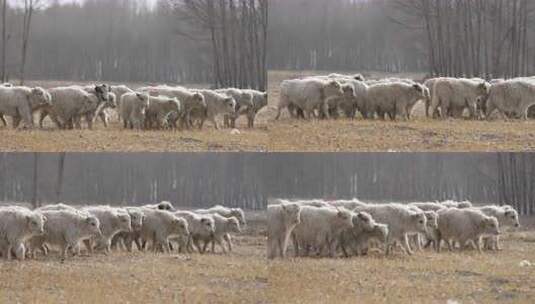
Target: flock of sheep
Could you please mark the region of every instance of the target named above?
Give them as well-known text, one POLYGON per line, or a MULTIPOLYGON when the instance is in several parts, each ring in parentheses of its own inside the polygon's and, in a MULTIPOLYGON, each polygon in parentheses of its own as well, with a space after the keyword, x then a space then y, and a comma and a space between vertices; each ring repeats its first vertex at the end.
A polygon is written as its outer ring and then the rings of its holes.
POLYGON ((486 250, 501 250, 499 242, 500 229, 507 226, 520 227, 517 211, 510 206, 473 206, 469 201, 457 202, 453 201, 410 203, 405 205, 396 203, 382 204, 371 204, 356 200, 323 201, 319 200, 297 201, 280 200, 267 207, 268 242, 267 255, 269 259, 280 257, 284 258, 291 239, 295 256, 324 256, 335 257, 341 255, 347 257, 351 255, 366 255, 370 246, 383 247, 385 255, 391 254, 396 245, 400 245, 404 252, 411 255, 414 249, 422 250, 422 246, 432 246, 439 253, 443 240, 451 251, 458 245, 462 250, 470 245, 482 252, 482 242, 486 250))
POLYGON ((313 76, 299 79, 285 80, 280 85, 281 92, 276 119, 280 117, 281 111, 286 108, 293 118, 336 118, 342 115, 353 119, 358 111, 364 119, 371 119, 377 117, 383 120, 387 116, 394 121, 398 115, 408 121, 415 105, 419 102, 425 102, 426 116, 439 117, 443 118, 450 117, 459 118, 463 116, 463 112, 468 111, 470 119, 490 119, 495 111, 507 118, 520 118, 527 119, 529 108, 535 104, 535 77, 525 77, 506 80, 502 79, 494 79, 488 82, 480 78, 450 78, 444 77, 427 79, 422 85, 410 79, 390 78, 378 80, 365 80, 361 74, 351 75, 331 74, 326 76, 313 76))
POLYGON ((63 259, 73 255, 80 255, 83 246, 89 254, 99 250, 107 254, 114 248, 122 247, 132 252, 134 243, 139 251, 147 250, 169 252, 176 249, 180 252, 194 252, 205 253, 209 244, 214 253, 216 242, 223 252, 232 251, 232 243, 231 234, 240 233, 245 223, 244 211, 239 208, 229 208, 218 205, 208 209, 200 209, 192 211, 178 211, 167 201, 158 204, 135 207, 86 206, 77 208, 63 204, 48 205, 32 210, 18 206, 0 207, 0 252, 5 259, 10 260, 14 256, 18 259, 35 258, 39 251, 46 256, 50 249, 58 249, 63 259))
POLYGON ((115 110, 119 119, 123 124, 124 128, 141 129, 189 129, 195 127, 201 128, 207 119, 218 129, 217 116, 223 116, 225 126, 235 128, 235 120, 242 115, 246 115, 248 122, 248 127, 253 128, 257 112, 267 105, 267 93, 249 89, 237 89, 233 88, 213 90, 203 89, 192 89, 183 87, 162 85, 143 87, 134 91, 124 85, 111 85, 103 84, 97 85, 58 87, 47 90, 40 87, 33 88, 3 84, 0 88, 0 121, 7 126, 4 116, 8 116, 12 118, 14 128, 23 127, 34 127, 33 114, 39 112, 39 126, 43 128, 43 120, 48 116, 59 129, 82 128, 82 119, 86 122, 88 129, 92 128, 95 119, 99 118, 107 128, 109 119, 109 111, 115 110))

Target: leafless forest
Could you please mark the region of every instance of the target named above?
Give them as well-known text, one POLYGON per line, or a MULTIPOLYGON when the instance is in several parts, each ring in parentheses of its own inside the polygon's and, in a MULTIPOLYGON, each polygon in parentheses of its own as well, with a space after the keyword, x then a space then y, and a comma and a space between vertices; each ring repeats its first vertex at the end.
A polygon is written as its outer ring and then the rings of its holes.
POLYGON ((430 75, 466 77, 479 76, 493 78, 535 74, 535 26, 534 21, 535 2, 530 0, 340 0, 271 0, 270 5, 270 42, 268 47, 269 69, 312 70, 348 70, 393 72, 425 72, 430 75))
POLYGON ((460 200, 466 199, 485 204, 509 203, 517 207, 522 214, 531 214, 535 211, 533 179, 535 171, 535 155, 523 153, 326 153, 180 153, 100 153, 96 154, 74 153, 3 153, 0 159, 0 199, 4 201, 31 202, 37 205, 47 202, 64 201, 78 203, 141 204, 163 200, 170 200, 183 207, 201 207, 222 204, 250 209, 264 209, 269 198, 277 197, 294 198, 358 198, 377 201, 415 201, 453 199, 460 200))
POLYGON ((245 87, 264 89, 267 77, 265 73, 267 29, 267 0, 227 0, 215 1, 193 0, 111 0, 59 1, 35 0, 15 1, 3 0, 2 5, 2 77, 4 81, 29 79, 38 80, 99 81, 179 83, 207 83, 217 87, 245 87))

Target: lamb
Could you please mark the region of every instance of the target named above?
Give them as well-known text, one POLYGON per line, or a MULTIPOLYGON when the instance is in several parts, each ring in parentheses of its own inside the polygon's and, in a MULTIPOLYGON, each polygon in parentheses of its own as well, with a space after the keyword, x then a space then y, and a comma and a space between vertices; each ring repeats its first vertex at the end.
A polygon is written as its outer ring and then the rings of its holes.
MULTIPOLYGON (((210 242, 212 249, 212 253, 215 253, 215 242, 219 245, 223 252, 226 253, 227 251, 223 243, 223 240, 227 240, 227 236, 231 233, 240 233, 241 231, 240 225, 238 219, 234 217, 225 217, 218 214, 213 214, 209 215, 204 215, 212 217, 215 225, 215 230, 212 236, 202 235, 197 235, 195 240, 198 242, 200 241, 204 241, 204 245, 201 252, 205 252, 208 245, 210 242)), ((232 251, 231 243, 229 241, 229 251, 232 251)))
POLYGON ((24 87, 12 87, 0 86, 0 117, 4 125, 7 126, 7 123, 4 118, 4 115, 12 117, 12 122, 13 128, 18 128, 21 120, 22 120, 26 128, 33 128, 34 124, 33 117, 33 113, 39 109, 51 105, 51 95, 45 89, 38 87, 34 88, 24 87))
MULTIPOLYGON (((62 259, 67 258, 68 250, 74 251, 82 240, 94 237, 98 237, 101 235, 99 219, 86 213, 69 210, 44 210, 39 212, 47 219, 44 226, 44 235, 35 236, 28 241, 28 243, 33 255, 35 255, 35 250, 43 248, 43 245, 57 246, 61 249, 62 259)), ((47 250, 44 250, 46 255, 47 250)))
POLYGON ((303 110, 306 115, 306 119, 313 118, 315 109, 319 109, 327 119, 329 117, 327 100, 333 97, 342 96, 343 92, 340 83, 335 80, 324 80, 316 78, 309 78, 307 79, 302 79, 286 80, 282 82, 280 86, 281 90, 280 99, 277 110, 279 110, 275 119, 279 119, 282 109, 287 108, 292 104, 303 110))
POLYGON ((256 116, 261 109, 267 106, 268 102, 268 93, 266 92, 262 92, 250 89, 244 89, 246 90, 242 90, 242 91, 250 93, 252 96, 253 107, 247 111, 248 126, 249 128, 253 128, 254 127, 254 123, 256 116))
POLYGON ((138 250, 141 251, 142 249, 140 238, 140 233, 144 218, 145 218, 142 208, 138 207, 125 207, 125 209, 130 216, 131 220, 132 231, 121 231, 114 235, 111 242, 113 248, 117 247, 121 243, 125 246, 127 251, 132 252, 133 248, 133 244, 135 243, 138 250))
POLYGON ((300 215, 301 207, 295 203, 282 202, 281 204, 273 205, 268 205, 267 210, 268 239, 267 248, 267 255, 268 259, 273 259, 278 256, 282 258, 285 258, 289 239, 292 232, 296 225, 300 224, 300 215))
POLYGON ((206 103, 206 111, 195 111, 195 117, 200 120, 199 125, 199 129, 202 129, 205 120, 207 119, 213 124, 216 129, 219 129, 219 126, 216 120, 216 116, 221 115, 235 115, 236 107, 236 100, 231 96, 221 94, 211 90, 198 90, 195 92, 202 94, 206 103))
POLYGON ((149 100, 149 95, 144 93, 134 92, 122 94, 120 105, 121 103, 120 110, 123 121, 124 128, 140 129, 144 126, 145 120, 145 116, 146 112, 150 105, 149 100))
POLYGON ((132 228, 130 215, 124 210, 107 206, 91 206, 82 208, 81 210, 90 214, 99 219, 100 227, 102 234, 93 240, 89 240, 86 242, 86 246, 92 253, 93 248, 102 249, 106 255, 111 252, 111 241, 114 235, 122 231, 131 232, 132 228))
MULTIPOLYGON (((352 218, 353 224, 353 228, 348 229, 343 231, 340 235, 340 239, 339 244, 345 257, 349 257, 348 250, 351 249, 355 249, 359 239, 360 235, 366 232, 371 232, 376 228, 377 224, 371 215, 365 212, 354 213, 352 218)), ((355 251, 358 255, 359 251, 360 250, 356 249, 355 251)))
POLYGON ((176 127, 176 123, 179 119, 181 128, 191 128, 190 118, 192 112, 203 112, 207 110, 207 105, 203 95, 197 92, 194 92, 188 89, 180 87, 157 86, 155 87, 147 87, 138 89, 138 91, 147 93, 151 96, 160 96, 160 95, 172 97, 176 97, 181 103, 181 113, 175 117, 170 117, 170 124, 176 127))
POLYGON ((375 112, 378 114, 379 118, 383 119, 387 113, 391 120, 395 120, 397 114, 401 115, 404 119, 410 119, 410 115, 415 104, 420 100, 426 100, 428 92, 422 85, 415 83, 409 84, 398 82, 392 83, 384 83, 373 85, 368 88, 368 108, 371 109, 371 115, 375 112))
POLYGON ((0 248, 4 259, 11 260, 13 251, 15 250, 16 258, 20 260, 24 260, 26 255, 26 249, 24 243, 33 236, 44 234, 44 224, 47 220, 43 215, 25 208, 19 207, 2 207, 0 210, 0 248))
POLYGON ((292 238, 296 256, 299 256, 299 250, 303 249, 303 256, 308 256, 312 247, 318 254, 322 254, 324 248, 326 248, 329 256, 334 258, 341 232, 347 229, 353 228, 353 213, 345 208, 320 208, 304 206, 301 207, 300 222, 292 231, 292 238))
POLYGON ((170 252, 169 239, 172 237, 186 237, 189 235, 188 224, 185 219, 177 217, 167 210, 162 210, 154 208, 143 207, 144 219, 140 234, 142 240, 144 245, 141 247, 146 248, 145 243, 151 240, 154 252, 160 249, 164 252, 170 252))
POLYGON ((169 125, 167 118, 172 112, 181 113, 181 105, 179 100, 175 97, 173 98, 165 96, 149 96, 149 105, 145 112, 145 129, 149 129, 154 128, 161 129, 169 125))
POLYGON ((489 93, 490 86, 487 82, 478 80, 449 78, 440 78, 435 81, 432 91, 433 91, 433 96, 431 104, 431 111, 433 114, 440 105, 441 111, 441 117, 444 118, 451 116, 457 118, 461 117, 465 108, 468 108, 471 118, 476 118, 477 110, 477 103, 479 99, 486 99, 489 93))
MULTIPOLYGON (((509 206, 491 206, 474 207, 473 209, 481 211, 484 215, 495 217, 498 221, 500 227, 505 227, 509 226, 517 228, 520 227, 518 216, 518 212, 514 209, 509 206)), ((502 250, 499 240, 499 236, 484 236, 483 239, 486 248, 492 250, 502 250)))
MULTIPOLYGON (((198 209, 193 212, 200 214, 218 214, 227 218, 234 217, 238 220, 241 226, 246 226, 245 214, 241 208, 228 208, 220 205, 216 205, 208 209, 198 209)), ((230 234, 224 235, 224 239, 231 250, 232 248, 232 242, 230 234)))
POLYGON ((199 239, 206 239, 210 238, 214 235, 215 231, 215 223, 213 217, 205 215, 200 215, 193 212, 187 211, 178 211, 173 213, 175 216, 183 218, 188 222, 188 226, 190 233, 189 237, 186 242, 181 242, 181 248, 185 247, 187 251, 191 252, 193 248, 192 243, 197 249, 199 253, 204 253, 204 251, 201 247, 199 243, 199 239))
POLYGON ((219 89, 215 92, 227 95, 232 97, 236 102, 235 112, 232 114, 224 114, 224 123, 225 127, 235 128, 235 122, 241 114, 246 114, 249 116, 249 111, 254 111, 253 96, 251 92, 234 88, 229 88, 225 89, 219 89))
POLYGON ((356 212, 368 212, 378 223, 388 224, 389 233, 387 241, 386 255, 390 254, 396 242, 401 242, 402 247, 407 254, 412 255, 412 251, 408 243, 408 233, 426 233, 427 219, 423 212, 416 212, 404 205, 391 203, 392 204, 376 205, 369 205, 365 207, 359 207, 353 210, 356 212))
MULTIPOLYGON (((462 249, 466 244, 468 242, 473 242, 480 253, 481 251, 481 247, 480 240, 482 235, 499 235, 500 233, 498 220, 494 217, 487 216, 480 211, 468 208, 464 209, 452 208, 438 210, 438 228, 440 233, 439 244, 441 239, 445 240, 448 245, 449 251, 453 250, 452 245, 452 241, 459 241, 462 249)), ((440 251, 440 246, 438 246, 438 251, 440 251)))
POLYGON ((491 119, 491 115, 496 110, 504 116, 513 116, 517 118, 526 119, 528 118, 528 109, 535 104, 533 97, 535 94, 535 81, 521 78, 522 79, 512 79, 493 84, 490 89, 486 102, 485 115, 487 119, 491 119))

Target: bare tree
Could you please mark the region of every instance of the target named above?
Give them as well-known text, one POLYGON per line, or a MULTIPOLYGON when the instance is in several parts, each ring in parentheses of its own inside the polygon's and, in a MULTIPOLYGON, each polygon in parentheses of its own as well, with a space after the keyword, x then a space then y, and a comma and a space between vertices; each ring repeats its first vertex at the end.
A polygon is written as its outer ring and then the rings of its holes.
POLYGON ((21 55, 20 76, 19 74, 20 80, 20 84, 23 86, 25 78, 25 70, 30 39, 32 20, 33 15, 35 10, 39 9, 40 5, 44 2, 41 0, 24 0, 24 10, 23 19, 22 34, 21 55))
POLYGON ((2 83, 7 81, 6 70, 6 64, 7 42, 7 0, 3 0, 2 5, 2 38, 1 71, 1 79, 2 83))

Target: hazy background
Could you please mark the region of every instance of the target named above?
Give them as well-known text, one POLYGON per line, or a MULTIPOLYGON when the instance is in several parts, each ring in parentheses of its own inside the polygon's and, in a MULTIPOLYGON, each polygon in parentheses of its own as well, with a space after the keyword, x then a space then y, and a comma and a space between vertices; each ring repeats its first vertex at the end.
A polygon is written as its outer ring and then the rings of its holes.
POLYGON ((508 203, 514 205, 522 214, 533 214, 535 210, 535 154, 527 153, 178 153, 2 153, 0 157, 0 201, 32 202, 36 205, 55 202, 111 204, 145 204, 168 200, 179 206, 197 208, 221 204, 249 209, 265 209, 268 198, 313 198, 336 199, 357 197, 364 200, 381 201, 427 201, 451 199, 460 200, 467 199, 480 204, 508 203))
POLYGON ((174 83, 205 83, 217 87, 230 86, 263 89, 266 83, 265 66, 265 47, 267 28, 267 0, 224 0, 212 2, 201 0, 90 0, 80 1, 58 0, 31 0, 34 5, 32 10, 25 8, 23 0, 8 1, 6 16, 6 59, 5 78, 19 80, 23 74, 25 79, 40 80, 96 81, 174 83), (30 15, 28 11, 32 11, 29 32, 24 25, 30 15), (25 61, 23 47, 24 40, 28 42, 25 61))
POLYGON ((429 75, 469 76, 479 76, 491 78, 535 74, 535 1, 530 0, 318 0, 270 0, 270 41, 268 49, 270 69, 299 70, 377 71, 393 73, 423 72, 429 75))

